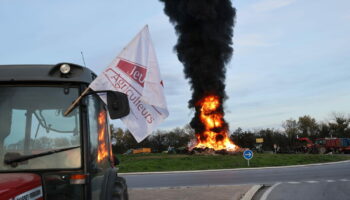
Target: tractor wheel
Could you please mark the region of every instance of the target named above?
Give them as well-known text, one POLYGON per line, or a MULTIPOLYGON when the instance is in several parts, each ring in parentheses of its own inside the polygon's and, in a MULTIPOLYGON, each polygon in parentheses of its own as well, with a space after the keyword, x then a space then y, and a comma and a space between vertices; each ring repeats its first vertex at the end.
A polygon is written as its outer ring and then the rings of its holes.
POLYGON ((128 200, 128 194, 126 182, 124 178, 116 176, 115 182, 112 197, 113 200, 128 200))
POLYGON ((326 148, 324 147, 319 147, 318 149, 318 153, 321 154, 325 154, 326 152, 326 148))

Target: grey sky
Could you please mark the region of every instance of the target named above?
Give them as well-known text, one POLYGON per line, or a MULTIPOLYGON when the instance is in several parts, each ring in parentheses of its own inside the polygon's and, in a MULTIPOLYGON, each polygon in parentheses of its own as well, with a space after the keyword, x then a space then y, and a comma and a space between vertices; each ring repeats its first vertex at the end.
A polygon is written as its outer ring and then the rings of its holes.
MULTIPOLYGON (((238 127, 249 129, 273 127, 278 129, 284 120, 310 114, 318 120, 326 120, 332 112, 350 113, 350 61, 349 56, 350 36, 350 2, 346 0, 327 1, 323 0, 234 0, 233 4, 237 9, 237 16, 234 39, 234 55, 228 67, 226 84, 229 99, 226 103, 226 118, 232 130, 238 127)), ((159 128, 166 129, 184 126, 192 117, 193 112, 186 107, 191 94, 189 85, 184 78, 182 66, 173 50, 176 40, 176 36, 173 27, 163 13, 163 4, 155 0, 143 0, 95 1, 69 0, 55 1, 33 0, 29 1, 19 0, 1 0, 0 5, 0 22, 1 26, 0 43, 0 64, 52 64, 62 62, 82 63, 80 51, 84 52, 87 65, 97 73, 101 72, 145 24, 149 25, 165 85, 166 98, 168 102, 170 116, 159 128)), ((120 126, 119 122, 113 122, 120 126)))

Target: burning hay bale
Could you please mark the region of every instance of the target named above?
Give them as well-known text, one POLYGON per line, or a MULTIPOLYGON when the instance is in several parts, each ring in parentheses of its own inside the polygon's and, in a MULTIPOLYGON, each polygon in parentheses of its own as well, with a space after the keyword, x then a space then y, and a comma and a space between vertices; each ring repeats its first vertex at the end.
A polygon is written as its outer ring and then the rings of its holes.
POLYGON ((216 155, 215 150, 211 148, 205 147, 207 148, 193 148, 192 151, 190 151, 191 154, 198 155, 216 155))
POLYGON ((215 150, 211 148, 205 147, 207 148, 197 148, 191 149, 193 150, 189 153, 196 155, 236 155, 242 153, 239 151, 228 151, 224 149, 220 150, 215 150))
POLYGON ((187 153, 191 155, 237 155, 237 154, 241 155, 241 153, 245 150, 246 150, 245 148, 241 148, 235 145, 235 148, 233 149, 228 149, 224 148, 216 150, 214 148, 204 147, 198 146, 198 141, 196 140, 191 140, 187 148, 187 153))
POLYGON ((241 153, 245 150, 241 148, 234 149, 236 150, 234 151, 229 151, 225 149, 217 150, 216 150, 212 148, 204 147, 206 148, 199 148, 196 147, 191 150, 192 151, 187 151, 192 155, 241 155, 241 153))

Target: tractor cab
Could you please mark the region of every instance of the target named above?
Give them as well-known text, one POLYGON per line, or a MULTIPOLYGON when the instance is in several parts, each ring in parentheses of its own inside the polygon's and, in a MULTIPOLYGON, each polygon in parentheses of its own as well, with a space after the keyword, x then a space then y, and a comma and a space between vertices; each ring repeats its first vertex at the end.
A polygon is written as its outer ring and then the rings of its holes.
POLYGON ((0 65, 0 199, 43 199, 47 200, 84 199, 127 199, 127 187, 124 179, 117 176, 116 160, 112 153, 110 133, 110 127, 108 123, 109 112, 114 119, 123 117, 129 114, 129 107, 126 95, 113 91, 92 91, 83 93, 96 76, 93 72, 86 68, 78 65, 67 63, 61 63, 56 65, 0 65), (69 114, 65 116, 65 110, 80 96, 80 101, 69 114), (106 99, 112 106, 108 106, 101 100, 100 96, 106 99))

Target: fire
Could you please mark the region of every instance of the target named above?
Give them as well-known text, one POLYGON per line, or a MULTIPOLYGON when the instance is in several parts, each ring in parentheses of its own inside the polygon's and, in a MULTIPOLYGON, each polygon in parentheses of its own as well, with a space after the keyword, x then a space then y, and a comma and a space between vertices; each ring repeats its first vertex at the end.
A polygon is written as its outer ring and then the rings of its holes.
POLYGON ((98 149, 98 153, 97 158, 98 162, 100 162, 108 156, 108 150, 106 144, 106 134, 105 136, 106 130, 106 113, 104 112, 100 112, 98 118, 99 129, 98 140, 99 144, 98 149))
POLYGON ((200 119, 205 127, 203 133, 199 134, 196 134, 198 144, 194 147, 199 148, 211 148, 215 150, 222 150, 224 149, 228 151, 234 151, 240 148, 230 140, 228 136, 228 132, 227 128, 222 126, 225 124, 223 118, 223 114, 217 111, 221 103, 218 96, 211 95, 204 98, 198 102, 198 106, 200 106, 200 119))

